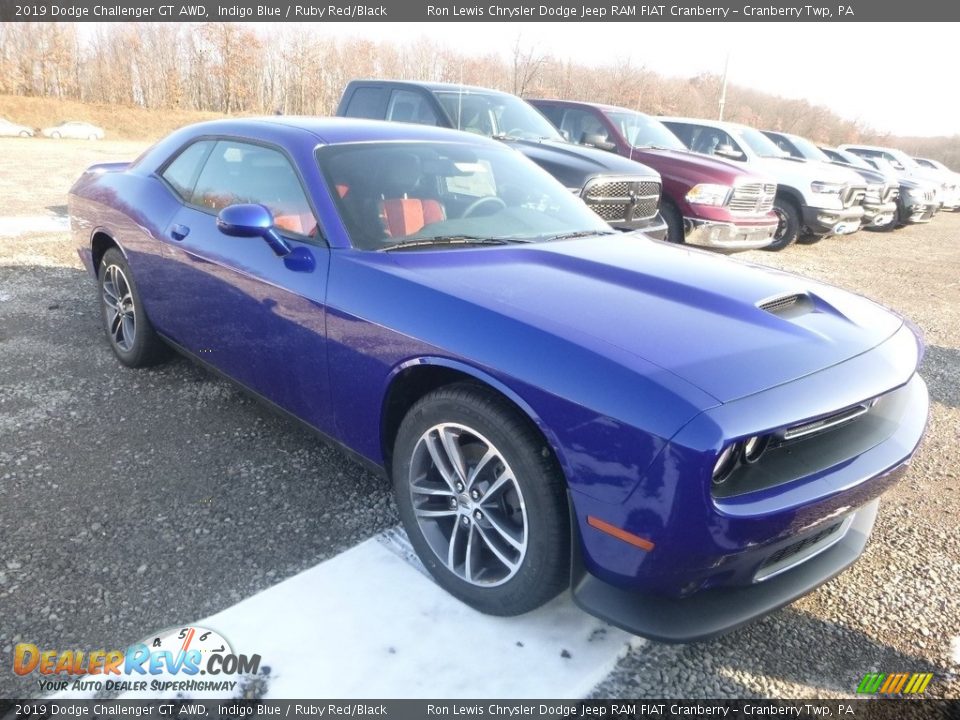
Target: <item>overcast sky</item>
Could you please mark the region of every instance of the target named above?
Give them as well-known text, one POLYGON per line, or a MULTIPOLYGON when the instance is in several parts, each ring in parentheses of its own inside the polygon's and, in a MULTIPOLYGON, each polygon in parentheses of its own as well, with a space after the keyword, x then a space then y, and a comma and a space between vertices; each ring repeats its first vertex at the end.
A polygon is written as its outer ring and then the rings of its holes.
POLYGON ((846 118, 858 119, 877 129, 905 135, 960 135, 960 95, 957 91, 957 66, 960 55, 960 28, 957 24, 879 23, 659 23, 625 22, 481 23, 457 22, 449 23, 332 23, 314 26, 319 32, 342 35, 358 34, 371 39, 397 41, 422 35, 459 49, 508 53, 519 32, 524 42, 556 56, 596 65, 630 58, 634 64, 668 75, 691 76, 704 71, 722 73, 726 52, 731 51, 729 82, 795 98, 803 98, 829 107, 846 118))

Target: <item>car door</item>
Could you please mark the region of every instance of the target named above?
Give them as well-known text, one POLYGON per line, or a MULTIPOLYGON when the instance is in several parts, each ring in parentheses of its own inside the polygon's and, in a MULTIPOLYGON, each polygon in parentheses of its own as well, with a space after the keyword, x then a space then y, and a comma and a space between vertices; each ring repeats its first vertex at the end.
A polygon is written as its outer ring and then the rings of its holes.
POLYGON ((288 156, 279 148, 239 139, 204 140, 184 150, 178 158, 191 153, 189 167, 201 156, 201 169, 177 173, 176 160, 160 174, 184 200, 168 225, 163 239, 168 290, 164 299, 164 328, 174 341, 210 365, 281 407, 324 431, 330 431, 326 353, 325 300, 329 251, 319 235, 317 220, 300 177, 288 156), (242 203, 259 203, 272 211, 277 229, 293 253, 280 258, 261 237, 229 237, 217 228, 217 213, 225 207, 242 203))

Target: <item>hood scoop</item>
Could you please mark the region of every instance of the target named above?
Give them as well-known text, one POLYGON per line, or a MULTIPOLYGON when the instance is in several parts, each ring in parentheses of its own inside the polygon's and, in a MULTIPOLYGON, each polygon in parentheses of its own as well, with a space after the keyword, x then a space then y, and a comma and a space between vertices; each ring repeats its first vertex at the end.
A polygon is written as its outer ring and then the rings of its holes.
POLYGON ((786 318, 794 318, 811 312, 814 308, 814 304, 810 296, 804 293, 798 294, 792 294, 779 296, 766 300, 758 304, 758 308, 776 316, 786 318))

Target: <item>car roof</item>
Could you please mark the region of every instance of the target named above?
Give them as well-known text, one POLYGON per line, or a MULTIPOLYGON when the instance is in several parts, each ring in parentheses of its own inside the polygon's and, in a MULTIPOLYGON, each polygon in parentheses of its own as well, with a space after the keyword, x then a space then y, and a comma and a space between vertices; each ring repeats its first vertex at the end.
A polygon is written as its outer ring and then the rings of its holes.
POLYGON ((587 107, 603 111, 622 112, 628 112, 655 118, 659 120, 659 117, 652 116, 642 111, 621 106, 584 101, 544 98, 525 98, 529 103, 536 104, 537 102, 552 103, 575 107, 587 107))
POLYGON ((749 126, 739 123, 698 118, 667 116, 660 116, 656 118, 662 122, 674 122, 703 125, 703 126, 729 130, 732 129, 738 130, 747 129, 754 129, 749 126))
POLYGON ((496 95, 511 97, 517 97, 509 93, 485 87, 462 84, 426 81, 384 79, 362 79, 351 81, 351 84, 373 84, 407 86, 417 86, 432 91, 461 91, 465 93, 478 93, 496 95))
POLYGON ((248 118, 213 120, 191 126, 196 132, 232 134, 255 134, 258 129, 270 129, 287 128, 312 135, 319 141, 328 144, 374 141, 443 141, 495 146, 500 147, 500 143, 487 137, 456 130, 419 124, 350 118, 307 116, 268 116, 248 118))

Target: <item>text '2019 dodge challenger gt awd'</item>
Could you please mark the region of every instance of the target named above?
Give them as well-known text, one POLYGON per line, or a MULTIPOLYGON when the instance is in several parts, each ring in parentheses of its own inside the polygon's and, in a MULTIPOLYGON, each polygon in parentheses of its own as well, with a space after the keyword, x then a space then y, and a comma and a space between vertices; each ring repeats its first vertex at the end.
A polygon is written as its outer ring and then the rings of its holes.
POLYGON ((132 163, 94 165, 75 183, 69 198, 72 228, 81 256, 98 281, 105 332, 119 361, 133 367, 158 362, 170 345, 199 360, 389 475, 409 539, 438 584, 482 612, 507 615, 533 610, 569 586, 580 607, 637 634, 674 642, 715 636, 791 601, 837 574, 859 557, 874 523, 879 496, 902 474, 925 429, 928 393, 917 371, 923 344, 906 321, 862 297, 817 282, 650 240, 638 233, 617 234, 544 170, 496 141, 446 129, 369 120, 276 118, 206 122, 176 131, 132 163))

